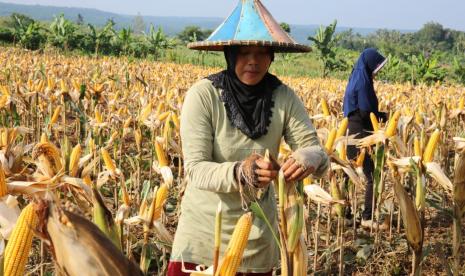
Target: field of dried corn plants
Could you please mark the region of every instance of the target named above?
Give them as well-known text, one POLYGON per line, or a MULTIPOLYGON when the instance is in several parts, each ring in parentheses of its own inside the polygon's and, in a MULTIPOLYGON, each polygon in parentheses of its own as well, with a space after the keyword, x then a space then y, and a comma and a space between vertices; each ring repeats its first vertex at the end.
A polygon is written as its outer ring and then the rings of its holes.
MULTIPOLYGON (((141 273, 160 276, 165 273, 183 191, 184 180, 179 131, 179 117, 184 94, 193 83, 219 69, 103 57, 98 58, 29 52, 11 48, 0 48, 0 55, 0 246, 4 275, 137 275, 141 273)), ((372 121, 376 132, 360 141, 346 134, 347 121, 342 118, 342 100, 346 81, 283 77, 283 81, 296 90, 305 104, 332 162, 328 174, 321 180, 306 179, 303 183, 283 184, 281 179, 275 183, 279 196, 280 227, 275 240, 281 244, 282 262, 275 275, 331 274, 350 275, 465 274, 461 222, 465 209, 465 115, 463 87, 393 85, 375 83, 381 110, 391 112, 390 120, 386 124, 372 121), (366 179, 361 168, 363 158, 373 158, 375 164, 374 187, 374 218, 382 222, 386 229, 358 227, 366 179), (348 144, 356 144, 363 149, 357 160, 348 161, 345 152, 348 144), (352 227, 344 218, 345 209, 350 207, 355 215, 352 227)), ((236 253, 230 248, 225 256, 217 256, 216 275, 234 275, 234 268, 225 269, 226 260, 236 253)), ((257 205, 242 220, 250 220, 251 215, 266 219, 257 205)), ((283 143, 278 159, 283 160, 290 150, 283 143)), ((191 275, 213 275, 206 272, 198 272, 191 275)))

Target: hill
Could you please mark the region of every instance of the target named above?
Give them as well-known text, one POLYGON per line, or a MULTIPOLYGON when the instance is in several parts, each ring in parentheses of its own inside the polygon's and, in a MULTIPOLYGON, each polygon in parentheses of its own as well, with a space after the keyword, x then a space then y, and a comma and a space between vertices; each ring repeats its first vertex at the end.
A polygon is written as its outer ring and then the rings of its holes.
MULTIPOLYGON (((0 2, 0 16, 8 16, 13 12, 24 14, 40 21, 50 21, 57 15, 63 13, 65 17, 76 22, 79 14, 83 17, 85 23, 90 23, 94 25, 101 26, 109 19, 113 19, 116 23, 116 29, 131 26, 136 15, 130 15, 118 14, 94 9, 70 7, 63 7, 36 5, 24 5, 0 2)), ((221 23, 224 18, 206 17, 184 17, 162 16, 142 16, 147 26, 153 25, 162 27, 165 33, 172 36, 183 30, 186 26, 193 25, 199 26, 203 29, 213 29, 221 23)), ((308 44, 307 36, 314 34, 319 27, 318 25, 296 25, 290 24, 292 35, 295 39, 301 43, 308 44)), ((373 28, 352 28, 354 33, 358 33, 364 35, 377 31, 373 28)), ((350 29, 349 27, 338 27, 337 31, 342 31, 350 29)))

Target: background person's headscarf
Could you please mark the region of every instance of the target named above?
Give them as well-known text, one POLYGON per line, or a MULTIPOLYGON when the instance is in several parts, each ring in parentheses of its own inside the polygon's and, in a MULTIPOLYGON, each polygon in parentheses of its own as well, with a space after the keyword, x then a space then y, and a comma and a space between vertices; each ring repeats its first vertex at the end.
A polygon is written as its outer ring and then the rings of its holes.
POLYGON ((373 81, 373 72, 383 65, 386 60, 375 48, 369 48, 364 50, 361 54, 352 71, 345 93, 343 105, 344 117, 347 117, 352 111, 359 110, 367 112, 373 112, 378 118, 380 115, 378 108, 378 100, 374 90, 373 81))
MULTIPOLYGON (((224 52, 227 64, 227 70, 208 76, 207 79, 211 80, 215 87, 222 90, 221 99, 224 103, 229 121, 237 128, 247 136, 252 139, 256 139, 266 134, 269 125, 271 121, 272 112, 271 110, 274 105, 272 98, 272 91, 283 83, 278 78, 267 72, 261 81, 255 85, 248 85, 241 82, 238 78, 235 72, 236 61, 239 48, 237 45, 230 47, 225 47, 224 52)), ((271 60, 274 61, 274 54, 270 47, 270 52, 271 60)))

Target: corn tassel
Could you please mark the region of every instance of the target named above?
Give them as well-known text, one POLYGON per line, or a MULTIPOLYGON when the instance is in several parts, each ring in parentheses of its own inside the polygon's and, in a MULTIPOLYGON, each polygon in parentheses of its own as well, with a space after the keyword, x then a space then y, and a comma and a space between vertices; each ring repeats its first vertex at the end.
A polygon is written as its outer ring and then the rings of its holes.
POLYGON ((220 268, 217 272, 217 275, 226 276, 232 276, 236 275, 237 270, 241 262, 243 253, 247 244, 252 224, 252 213, 249 212, 241 216, 235 227, 226 251, 225 256, 222 263, 220 268))
POLYGON ((24 271, 32 245, 33 231, 37 226, 38 218, 35 212, 33 204, 29 203, 22 211, 17 221, 5 250, 4 269, 4 275, 13 276, 19 276, 24 275, 24 271))
POLYGON ((428 163, 432 161, 434 156, 434 152, 436 148, 440 138, 440 132, 437 128, 433 133, 428 141, 427 145, 423 154, 423 161, 424 163, 428 163))

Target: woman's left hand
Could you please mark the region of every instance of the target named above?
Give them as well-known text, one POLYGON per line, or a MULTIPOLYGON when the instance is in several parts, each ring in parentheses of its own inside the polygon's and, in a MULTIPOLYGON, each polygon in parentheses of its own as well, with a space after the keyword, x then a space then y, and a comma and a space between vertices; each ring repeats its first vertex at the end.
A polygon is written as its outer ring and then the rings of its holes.
POLYGON ((286 161, 282 166, 281 168, 283 171, 285 178, 286 181, 299 181, 303 179, 315 171, 314 167, 310 167, 306 169, 302 168, 296 161, 294 158, 290 157, 286 161))

